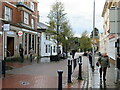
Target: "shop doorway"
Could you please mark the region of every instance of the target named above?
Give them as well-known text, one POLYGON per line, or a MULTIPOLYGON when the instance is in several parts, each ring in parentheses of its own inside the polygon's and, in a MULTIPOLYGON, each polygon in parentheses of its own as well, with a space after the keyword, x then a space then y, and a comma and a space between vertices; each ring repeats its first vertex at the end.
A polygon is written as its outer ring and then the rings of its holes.
POLYGON ((14 37, 7 37, 7 57, 13 56, 14 54, 14 37))

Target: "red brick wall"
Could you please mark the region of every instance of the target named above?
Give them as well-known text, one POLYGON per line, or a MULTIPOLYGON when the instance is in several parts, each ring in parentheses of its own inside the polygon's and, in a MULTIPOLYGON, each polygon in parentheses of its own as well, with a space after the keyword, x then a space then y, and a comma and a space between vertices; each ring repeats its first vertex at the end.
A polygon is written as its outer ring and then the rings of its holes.
MULTIPOLYGON (((0 34, 0 60, 2 60, 2 35, 0 34)), ((2 2, 0 2, 0 18, 2 18, 2 2)), ((0 33, 2 31, 2 21, 0 19, 0 33)))
MULTIPOLYGON (((4 2, 3 5, 2 9, 3 8, 2 12, 3 12, 2 16, 4 19, 4 7, 7 6, 12 9, 12 23, 14 24, 24 22, 24 12, 23 11, 19 11, 18 8, 15 7, 8 4, 4 2)), ((29 17, 29 24, 31 27, 31 19, 33 18, 35 21, 35 30, 37 30, 37 25, 36 27, 37 22, 37 18, 34 17, 32 17, 32 15, 37 16, 36 17, 38 16, 37 10, 38 11, 37 9, 38 5, 38 3, 35 3, 35 10, 32 14, 31 16, 30 14, 29 17)), ((25 2, 26 5, 30 6, 30 2, 25 2)), ((12 4, 16 4, 16 2, 12 2, 12 4)))

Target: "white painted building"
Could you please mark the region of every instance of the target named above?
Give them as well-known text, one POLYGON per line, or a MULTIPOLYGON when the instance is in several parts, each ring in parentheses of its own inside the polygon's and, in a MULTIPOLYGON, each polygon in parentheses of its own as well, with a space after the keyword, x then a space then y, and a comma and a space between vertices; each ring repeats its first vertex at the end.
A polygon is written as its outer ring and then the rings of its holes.
MULTIPOLYGON (((106 0, 105 5, 104 3, 103 13, 102 11, 102 16, 104 20, 103 26, 104 30, 103 36, 101 37, 102 39, 101 38, 100 43, 103 43, 102 47, 101 45, 102 52, 106 52, 110 58, 113 58, 111 59, 116 60, 115 55, 116 57, 116 53, 115 42, 117 41, 116 38, 119 38, 120 38, 119 35, 116 37, 116 35, 114 34, 109 33, 112 31, 112 32, 116 32, 114 31, 118 28, 114 28, 117 27, 118 26, 113 27, 114 26, 110 23, 111 21, 110 20, 111 18, 115 18, 116 16, 115 17, 115 12, 112 12, 112 14, 111 12, 112 16, 110 15, 110 10, 111 8, 116 6, 120 7, 120 3, 117 3, 113 1, 111 2, 107 2, 108 1, 106 0), (112 26, 113 28, 111 28, 112 26), (103 48, 105 49, 102 49, 103 48)), ((120 13, 119 11, 118 15, 120 15, 119 13, 120 13)), ((119 29, 118 31, 120 31, 119 29)))
POLYGON ((101 33, 99 35, 99 50, 102 54, 105 50, 104 43, 104 35, 105 34, 101 33))
POLYGON ((41 33, 41 39, 40 46, 41 44, 41 48, 40 52, 41 50, 40 55, 41 57, 45 57, 53 55, 57 55, 57 42, 56 41, 52 39, 50 34, 46 33, 46 31, 48 28, 48 26, 40 22, 38 24, 38 29, 41 33))

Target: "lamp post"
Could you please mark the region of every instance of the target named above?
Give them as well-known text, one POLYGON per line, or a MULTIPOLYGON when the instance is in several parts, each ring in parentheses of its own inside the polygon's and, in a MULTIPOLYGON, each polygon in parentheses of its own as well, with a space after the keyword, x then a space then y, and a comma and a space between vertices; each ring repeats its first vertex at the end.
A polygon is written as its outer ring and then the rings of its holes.
POLYGON ((95 27, 95 0, 94 0, 93 5, 93 37, 92 50, 92 71, 94 71, 95 61, 95 51, 94 53, 95 49, 94 51, 95 47, 94 49, 95 45, 93 44, 95 44, 94 40, 95 34, 95 29, 94 31, 95 27))

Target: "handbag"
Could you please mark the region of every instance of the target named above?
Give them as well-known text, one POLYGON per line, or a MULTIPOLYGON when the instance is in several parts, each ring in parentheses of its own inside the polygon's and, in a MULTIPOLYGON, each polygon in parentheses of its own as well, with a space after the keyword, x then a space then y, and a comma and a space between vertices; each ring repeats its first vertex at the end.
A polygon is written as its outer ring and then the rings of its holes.
POLYGON ((99 62, 97 62, 96 65, 97 66, 99 67, 99 62))

